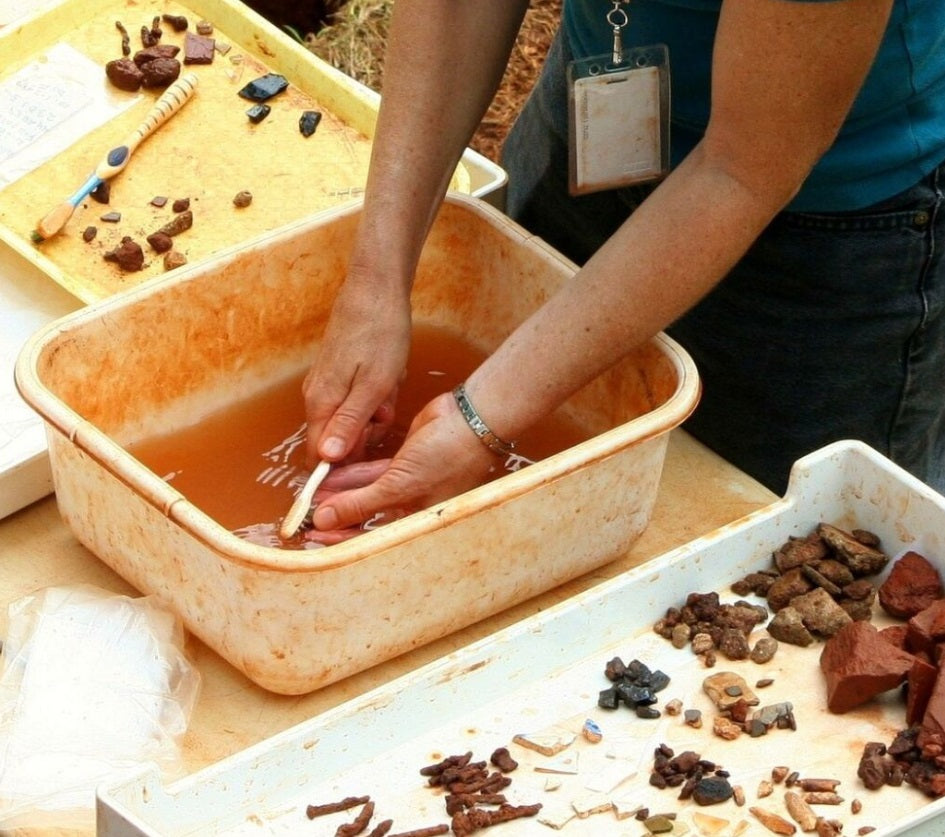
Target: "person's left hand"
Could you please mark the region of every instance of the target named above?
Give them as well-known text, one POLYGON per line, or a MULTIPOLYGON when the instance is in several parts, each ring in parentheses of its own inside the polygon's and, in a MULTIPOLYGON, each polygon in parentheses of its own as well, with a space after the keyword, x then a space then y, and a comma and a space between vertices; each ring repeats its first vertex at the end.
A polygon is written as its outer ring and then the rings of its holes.
POLYGON ((455 496, 488 480, 501 465, 500 460, 480 442, 465 423, 451 394, 444 393, 429 402, 414 418, 403 444, 392 459, 358 463, 337 468, 323 483, 313 518, 315 529, 308 532, 306 538, 323 543, 335 543, 357 533, 359 526, 383 512, 393 517, 419 510, 455 496))

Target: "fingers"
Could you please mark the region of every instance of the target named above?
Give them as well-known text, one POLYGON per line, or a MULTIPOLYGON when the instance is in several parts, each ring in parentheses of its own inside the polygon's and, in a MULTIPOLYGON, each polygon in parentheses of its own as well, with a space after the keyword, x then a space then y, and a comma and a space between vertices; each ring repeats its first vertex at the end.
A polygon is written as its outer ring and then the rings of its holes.
POLYGON ((377 470, 369 463, 362 463, 359 470, 346 473, 341 468, 334 474, 333 491, 316 508, 313 518, 315 529, 325 532, 356 526, 373 518, 376 514, 394 509, 417 510, 457 495, 483 482, 496 472, 494 455, 469 432, 450 395, 446 393, 431 401, 416 417, 407 438, 394 457, 377 470))

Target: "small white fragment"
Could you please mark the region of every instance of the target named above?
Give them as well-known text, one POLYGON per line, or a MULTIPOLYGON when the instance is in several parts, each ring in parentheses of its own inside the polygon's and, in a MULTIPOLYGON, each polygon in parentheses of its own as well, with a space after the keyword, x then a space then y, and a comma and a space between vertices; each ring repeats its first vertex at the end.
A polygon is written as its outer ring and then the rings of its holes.
POLYGON ((612 800, 612 805, 615 815, 618 820, 625 820, 635 815, 645 807, 636 800, 622 799, 612 800))
POLYGON ((638 772, 637 764, 626 759, 608 759, 601 769, 587 775, 584 785, 587 790, 606 793, 612 791, 622 783, 636 776, 638 772))
POLYGON ((537 816, 537 820, 541 823, 557 830, 562 829, 565 825, 577 816, 572 806, 566 804, 558 805, 543 805, 537 816))
POLYGON ((534 766, 535 771, 541 773, 550 773, 574 775, 578 774, 578 753, 574 753, 566 756, 562 756, 534 766))
POLYGON ((713 837, 721 832, 731 824, 729 820, 696 811, 693 814, 692 818, 694 826, 698 829, 699 833, 705 837, 713 837))
POLYGON ((544 786, 544 791, 550 792, 558 790, 562 785, 562 780, 556 776, 549 776, 546 780, 544 786))
POLYGON ((521 733, 514 735, 513 742, 521 746, 548 756, 553 756, 570 746, 576 738, 576 734, 563 730, 551 731, 553 732, 532 734, 521 733))
POLYGON ((613 806, 611 798, 608 794, 595 793, 577 800, 572 801, 571 805, 579 818, 584 819, 592 815, 612 810, 613 806))

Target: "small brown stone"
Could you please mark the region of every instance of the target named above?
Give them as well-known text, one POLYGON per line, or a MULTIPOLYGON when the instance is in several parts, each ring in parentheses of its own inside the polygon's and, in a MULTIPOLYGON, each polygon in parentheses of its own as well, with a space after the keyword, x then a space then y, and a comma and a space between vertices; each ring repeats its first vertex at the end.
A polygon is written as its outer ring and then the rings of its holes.
POLYGON ((107 62, 105 69, 107 77, 112 84, 120 89, 130 92, 135 92, 142 86, 143 76, 141 71, 131 58, 124 57, 107 62))
POLYGON ((186 211, 190 206, 190 198, 180 198, 173 201, 172 208, 173 212, 178 213, 186 211))
POLYGON ((168 200, 167 196, 154 196, 150 202, 154 207, 161 208, 165 206, 168 200))
POLYGON ((181 69, 181 63, 175 58, 158 58, 145 64, 142 68, 142 85, 149 88, 167 87, 179 77, 181 69))
POLYGON ((171 237, 175 236, 191 228, 193 224, 193 216, 191 210, 186 210, 176 215, 173 219, 161 227, 158 231, 159 232, 171 237))
POLYGON ((126 235, 119 246, 113 250, 106 252, 103 257, 107 260, 116 262, 123 271, 134 272, 141 270, 144 264, 144 255, 141 246, 126 235))
POLYGON ((165 254, 163 262, 165 271, 169 271, 187 264, 186 256, 175 250, 171 250, 165 254))
POLYGON ((182 15, 162 14, 162 20, 167 23, 173 28, 175 32, 182 32, 187 30, 188 26, 188 21, 186 17, 182 15))
POLYGON ((152 61, 159 59, 166 59, 175 58, 180 50, 180 46, 169 44, 156 44, 136 52, 133 58, 134 63, 140 68, 152 61))
POLYGON ((83 232, 82 236, 83 240, 87 243, 91 242, 97 235, 97 228, 94 226, 87 226, 83 232))
POLYGON ((792 607, 788 606, 778 611, 769 623, 767 627, 768 632, 778 641, 802 647, 807 647, 814 641, 814 637, 806 627, 799 612, 792 607))
POLYGON ((800 613, 804 626, 813 634, 824 637, 831 637, 845 625, 851 623, 851 617, 844 609, 839 606, 824 588, 816 588, 810 592, 797 597, 791 600, 791 607, 800 613))
POLYGON ((90 195, 96 202, 107 205, 110 201, 110 181, 104 180, 97 185, 90 195))
POLYGON ((822 523, 817 526, 817 532, 834 552, 837 558, 849 567, 854 576, 860 577, 877 573, 884 568, 889 559, 887 555, 874 545, 866 544, 856 538, 851 534, 829 524, 822 523))
POLYGON ((246 190, 242 190, 235 195, 233 199, 233 204, 238 208, 247 208, 252 202, 253 198, 252 193, 246 190))
POLYGON ((164 253, 170 250, 173 246, 172 238, 166 234, 161 232, 157 232, 148 236, 147 240, 150 246, 158 253, 164 253))
POLYGON ((778 643, 776 639, 772 637, 763 637, 758 639, 751 651, 750 658, 753 662, 760 664, 764 664, 770 661, 776 654, 778 647, 778 643))

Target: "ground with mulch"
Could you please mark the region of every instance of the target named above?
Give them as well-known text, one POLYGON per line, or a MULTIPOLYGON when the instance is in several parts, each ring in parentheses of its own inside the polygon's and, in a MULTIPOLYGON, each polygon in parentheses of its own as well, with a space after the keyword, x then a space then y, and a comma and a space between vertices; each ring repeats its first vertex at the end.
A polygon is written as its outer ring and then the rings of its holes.
MULTIPOLYGON (((326 61, 374 90, 382 91, 384 47, 393 0, 318 0, 303 4, 286 0, 247 0, 247 4, 326 61)), ((471 141, 471 147, 491 160, 498 162, 502 142, 536 79, 560 18, 561 0, 533 0, 526 15, 501 84, 494 100, 471 141)))

